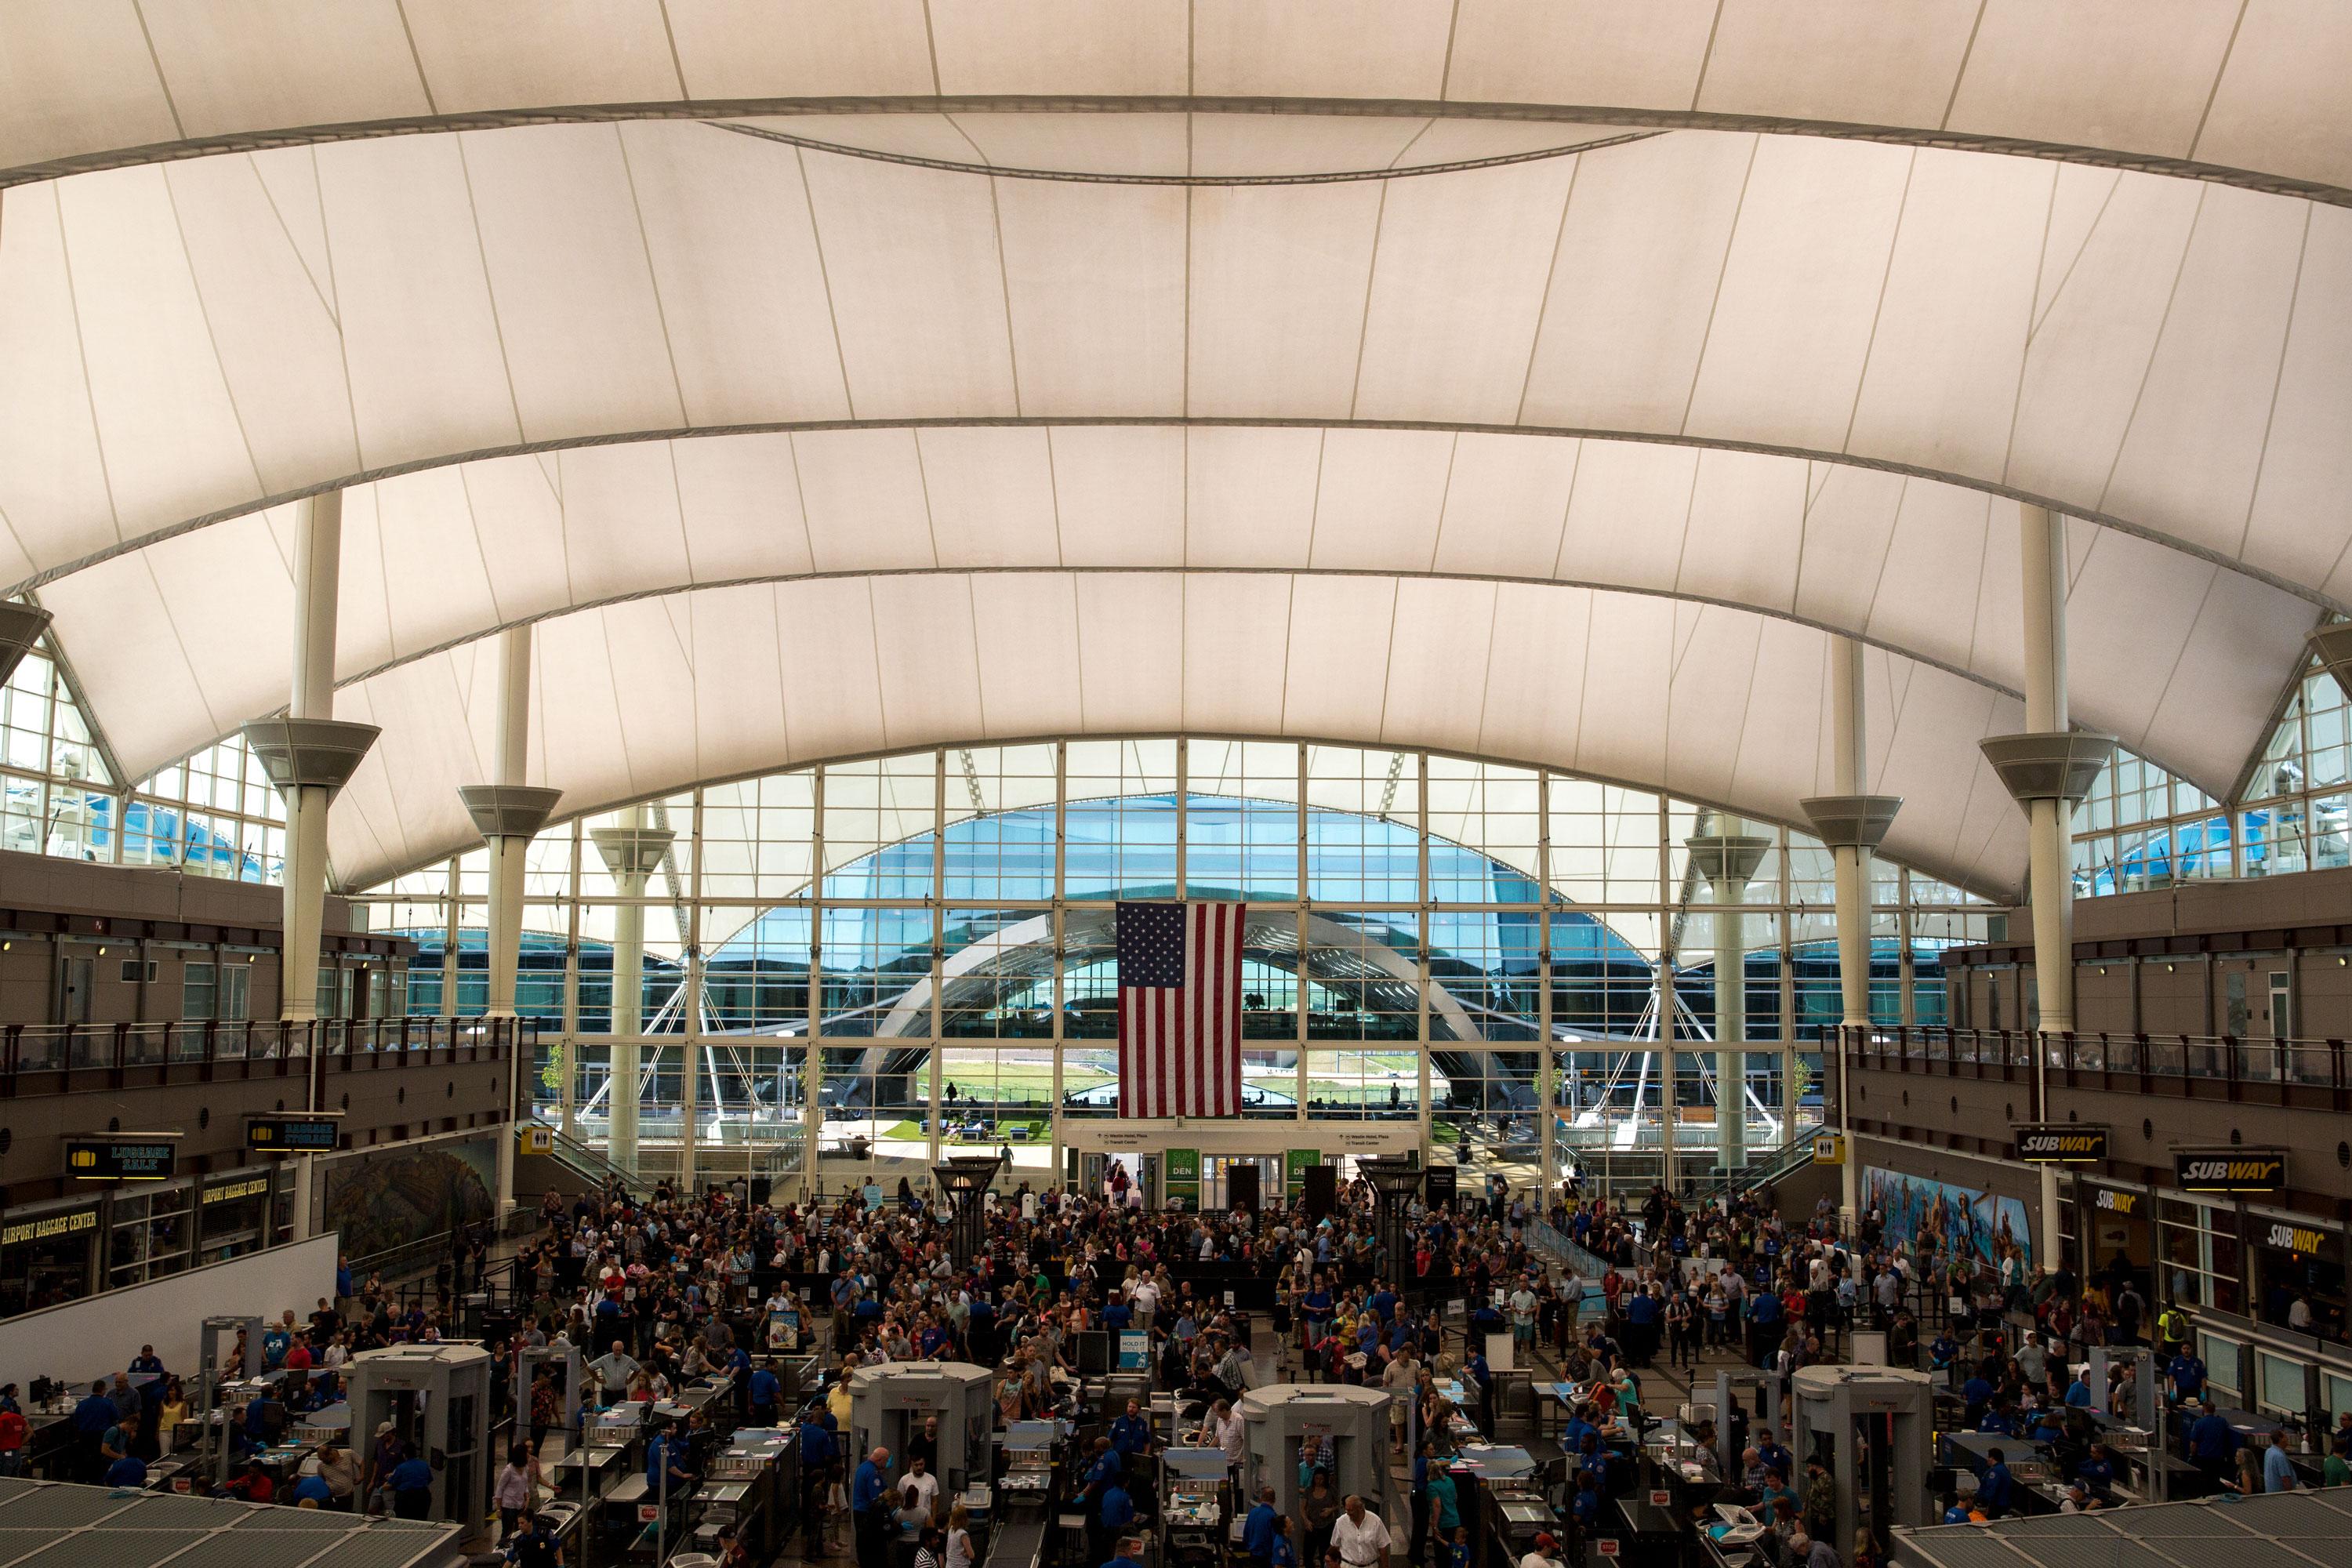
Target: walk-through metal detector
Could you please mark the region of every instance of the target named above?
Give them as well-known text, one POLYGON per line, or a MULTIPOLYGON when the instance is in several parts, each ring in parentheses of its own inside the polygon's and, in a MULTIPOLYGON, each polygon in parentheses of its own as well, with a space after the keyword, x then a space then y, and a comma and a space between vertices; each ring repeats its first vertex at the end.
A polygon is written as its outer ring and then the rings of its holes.
POLYGON ((849 1450, 853 1466, 877 1447, 887 1447, 896 1461, 895 1477, 903 1478, 908 1438, 921 1432, 929 1417, 939 1421, 937 1472, 943 1499, 953 1497, 973 1484, 987 1484, 991 1472, 994 1411, 987 1369, 961 1361, 887 1363, 857 1370, 851 1384, 853 1447, 849 1450))
MULTIPOLYGON (((215 1396, 228 1357, 236 1351, 238 1334, 244 1334, 247 1358, 259 1358, 265 1330, 264 1320, 258 1316, 224 1315, 206 1318, 201 1321, 194 1416, 199 1425, 203 1473, 213 1477, 216 1485, 225 1485, 228 1478, 230 1447, 226 1422, 238 1418, 233 1407, 218 1427, 210 1418, 215 1406, 215 1396)), ((249 1378, 256 1373, 253 1366, 240 1366, 239 1378, 249 1378)))
POLYGON ((490 1352, 478 1346, 418 1344, 362 1352, 346 1364, 352 1444, 372 1443, 380 1426, 390 1421, 396 1435, 431 1464, 435 1477, 429 1518, 474 1526, 486 1511, 489 1467, 486 1465, 489 1406, 490 1352))
POLYGON ((582 1394, 585 1384, 584 1364, 577 1347, 568 1344, 523 1348, 518 1352, 519 1374, 516 1384, 516 1405, 525 1426, 530 1425, 530 1396, 538 1375, 542 1372, 551 1374, 561 1405, 562 1423, 567 1434, 577 1436, 582 1394))
POLYGON ((2146 1346, 2100 1346, 2088 1351, 2089 1375, 2086 1381, 2091 1393, 2091 1409, 2147 1431, 2159 1434, 2157 1371, 2152 1352, 2146 1346), (2118 1366, 2130 1368, 2127 1383, 2116 1389, 2114 1400, 2109 1399, 2110 1379, 2118 1366))
POLYGON ((1791 1446, 1801 1462, 1821 1458, 1835 1484, 1838 1503, 1832 1544, 1851 1543, 1858 1528, 1867 1526, 1882 1544, 1892 1545, 1894 1530, 1935 1522, 1926 1483, 1932 1452, 1933 1386, 1928 1374, 1903 1369, 1816 1366, 1800 1369, 1792 1377, 1796 1434, 1791 1446))
POLYGON ((1246 1455, 1241 1507, 1253 1506, 1261 1487, 1274 1487, 1278 1511, 1296 1517, 1300 1502, 1297 1476, 1304 1439, 1314 1436, 1333 1452, 1333 1488, 1337 1496, 1359 1495, 1397 1531, 1401 1521, 1389 1462, 1391 1395, 1381 1390, 1341 1384, 1273 1384, 1243 1394, 1236 1406, 1244 1422, 1246 1455))
MULTIPOLYGON (((1718 1369, 1715 1381, 1713 1418, 1716 1424, 1717 1456, 1726 1482, 1736 1484, 1742 1473, 1742 1457, 1746 1447, 1760 1440, 1761 1434, 1768 1429, 1785 1438, 1790 1437, 1790 1378, 1779 1373, 1745 1366, 1718 1369)), ((1790 1477, 1791 1484, 1801 1478, 1790 1477)))

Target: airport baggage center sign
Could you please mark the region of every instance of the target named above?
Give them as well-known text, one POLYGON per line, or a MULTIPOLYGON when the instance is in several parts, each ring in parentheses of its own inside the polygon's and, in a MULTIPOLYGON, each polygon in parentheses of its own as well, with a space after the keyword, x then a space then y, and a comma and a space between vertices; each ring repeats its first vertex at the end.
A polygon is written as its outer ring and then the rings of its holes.
POLYGON ((2184 1192, 2256 1195, 2274 1194, 2286 1187, 2286 1156, 2279 1151, 2252 1151, 2231 1148, 2226 1149, 2175 1151, 2175 1184, 2184 1192))
POLYGON ((2038 1163, 2088 1163, 2105 1162, 2108 1153, 2109 1131, 2106 1127, 2064 1123, 2020 1125, 2013 1128, 2013 1157, 2021 1162, 2038 1163))

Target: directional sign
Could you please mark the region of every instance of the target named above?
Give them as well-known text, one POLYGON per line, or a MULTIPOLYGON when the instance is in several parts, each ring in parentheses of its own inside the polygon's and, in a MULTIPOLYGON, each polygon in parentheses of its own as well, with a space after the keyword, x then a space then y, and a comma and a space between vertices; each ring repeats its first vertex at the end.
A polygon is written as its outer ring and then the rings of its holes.
POLYGON ((68 1173, 77 1181, 166 1181, 175 1174, 177 1133, 128 1133, 69 1138, 66 1143, 68 1173))
POLYGON ((338 1120, 325 1116, 272 1114, 250 1116, 246 1125, 247 1149, 259 1152, 303 1153, 332 1152, 339 1144, 341 1131, 338 1120))

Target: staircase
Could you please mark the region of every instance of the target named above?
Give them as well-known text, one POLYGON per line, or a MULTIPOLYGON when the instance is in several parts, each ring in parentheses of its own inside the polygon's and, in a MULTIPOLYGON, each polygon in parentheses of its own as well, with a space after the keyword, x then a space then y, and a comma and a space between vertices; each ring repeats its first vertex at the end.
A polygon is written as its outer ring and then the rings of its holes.
POLYGON ((1711 1203, 1719 1196, 1728 1200, 1770 1186, 1812 1163, 1816 1131, 1807 1131, 1781 1145, 1749 1160, 1743 1167, 1721 1176, 1698 1190, 1697 1198, 1702 1203, 1711 1203))
POLYGON ((550 1127, 551 1147, 548 1154, 520 1156, 517 1172, 517 1188, 519 1194, 551 1189, 561 1192, 597 1192, 614 1177, 633 1197, 650 1198, 653 1184, 637 1174, 613 1163, 604 1152, 550 1127))

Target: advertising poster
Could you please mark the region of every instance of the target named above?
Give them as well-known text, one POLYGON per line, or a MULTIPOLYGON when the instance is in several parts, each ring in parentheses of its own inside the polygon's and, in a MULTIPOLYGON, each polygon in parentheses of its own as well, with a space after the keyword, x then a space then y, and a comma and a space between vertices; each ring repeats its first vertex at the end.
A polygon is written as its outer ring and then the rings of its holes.
POLYGON ((1171 1209, 1197 1213, 1201 1200, 1201 1157, 1198 1149, 1171 1149, 1166 1151, 1163 1183, 1165 1205, 1171 1209))
POLYGON ((2029 1267, 2032 1260, 2032 1240, 2025 1205, 2018 1199, 1989 1195, 1985 1192, 1867 1166, 1863 1173, 1861 1200, 1865 1209, 1876 1209, 1882 1216, 1884 1239, 1887 1245, 1906 1244, 1916 1255, 1930 1238, 1946 1252, 1964 1252, 1989 1265, 1997 1264, 1999 1245, 2014 1242, 2029 1267))

